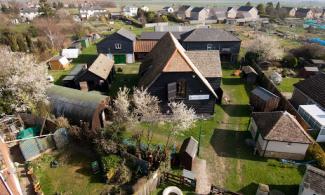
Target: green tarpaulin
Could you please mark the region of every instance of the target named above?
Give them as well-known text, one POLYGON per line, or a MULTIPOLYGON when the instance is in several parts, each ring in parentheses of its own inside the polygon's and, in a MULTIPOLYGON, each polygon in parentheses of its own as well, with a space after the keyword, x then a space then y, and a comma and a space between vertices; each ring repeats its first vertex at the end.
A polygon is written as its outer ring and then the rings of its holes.
POLYGON ((31 127, 26 129, 25 129, 21 131, 17 134, 17 139, 22 139, 31 137, 38 136, 40 132, 40 128, 38 127, 31 127))

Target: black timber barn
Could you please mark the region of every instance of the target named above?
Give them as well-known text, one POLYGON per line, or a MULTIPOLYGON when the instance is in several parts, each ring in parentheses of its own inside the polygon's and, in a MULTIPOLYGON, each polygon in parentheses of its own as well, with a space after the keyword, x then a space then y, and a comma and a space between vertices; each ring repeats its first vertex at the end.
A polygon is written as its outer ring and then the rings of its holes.
MULTIPOLYGON (((200 28, 192 30, 185 32, 172 32, 175 38, 180 42, 184 49, 188 51, 205 50, 218 50, 220 55, 221 61, 226 61, 235 62, 239 54, 241 44, 241 40, 237 37, 231 33, 220 29, 210 28, 200 28)), ((143 32, 138 40, 143 41, 158 41, 164 36, 165 32, 143 32)))
POLYGON ((136 35, 131 32, 126 30, 122 28, 116 32, 106 37, 98 43, 97 44, 97 50, 98 54, 104 54, 115 61, 115 64, 118 64, 133 63, 135 59, 134 58, 134 50, 136 39, 136 35))
POLYGON ((222 74, 221 69, 221 65, 218 51, 186 51, 171 33, 166 33, 159 41, 148 55, 140 67, 140 77, 139 86, 142 87, 147 88, 151 95, 157 96, 161 102, 163 110, 168 110, 168 102, 173 101, 182 101, 188 106, 194 109, 197 114, 213 114, 215 103, 222 100, 222 91, 220 87, 222 74))

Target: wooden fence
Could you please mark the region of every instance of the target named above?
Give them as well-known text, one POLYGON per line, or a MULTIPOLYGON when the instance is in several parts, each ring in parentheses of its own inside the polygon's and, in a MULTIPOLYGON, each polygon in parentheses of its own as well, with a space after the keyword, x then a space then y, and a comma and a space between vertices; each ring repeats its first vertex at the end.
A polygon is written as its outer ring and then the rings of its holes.
POLYGON ((243 195, 240 193, 232 192, 222 188, 212 185, 211 187, 210 194, 214 195, 213 194, 228 195, 243 195))
POLYGON ((196 184, 196 180, 188 178, 183 176, 175 175, 171 173, 167 172, 163 172, 162 176, 163 176, 162 182, 166 182, 179 185, 181 186, 185 186, 191 188, 195 188, 196 184))

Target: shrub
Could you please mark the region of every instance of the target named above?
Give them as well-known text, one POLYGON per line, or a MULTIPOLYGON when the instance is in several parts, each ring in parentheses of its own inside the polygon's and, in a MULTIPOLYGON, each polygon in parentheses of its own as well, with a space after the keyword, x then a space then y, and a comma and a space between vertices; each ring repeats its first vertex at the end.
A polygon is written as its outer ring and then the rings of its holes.
POLYGON ((257 53, 253 52, 247 52, 245 55, 245 62, 249 64, 253 64, 253 62, 256 62, 258 60, 259 56, 257 53))
POLYGON ((296 68, 298 64, 298 61, 296 57, 290 54, 288 55, 287 55, 282 59, 283 63, 284 66, 290 68, 296 68))
POLYGON ((117 72, 123 72, 123 70, 120 66, 118 69, 117 67, 117 72))
POLYGON ((318 143, 313 143, 315 144, 310 145, 307 151, 306 155, 306 159, 309 160, 316 160, 318 167, 322 169, 323 170, 325 170, 325 153, 321 147, 318 143))

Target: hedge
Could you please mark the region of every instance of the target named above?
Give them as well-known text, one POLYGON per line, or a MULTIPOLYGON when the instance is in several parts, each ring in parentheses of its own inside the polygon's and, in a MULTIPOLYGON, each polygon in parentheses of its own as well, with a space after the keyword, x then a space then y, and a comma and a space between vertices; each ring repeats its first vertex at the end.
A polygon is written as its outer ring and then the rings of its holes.
POLYGON ((317 165, 320 169, 325 170, 325 153, 324 151, 319 144, 315 142, 311 145, 309 147, 307 151, 306 158, 310 160, 316 160, 317 165))

